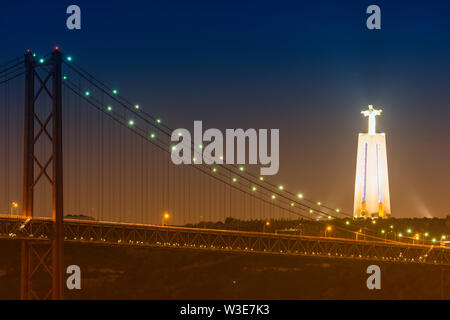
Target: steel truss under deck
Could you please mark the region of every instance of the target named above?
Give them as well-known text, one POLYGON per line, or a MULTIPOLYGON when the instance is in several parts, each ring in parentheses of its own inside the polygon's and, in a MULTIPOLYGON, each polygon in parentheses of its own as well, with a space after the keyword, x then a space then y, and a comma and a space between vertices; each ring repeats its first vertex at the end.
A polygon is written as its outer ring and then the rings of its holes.
MULTIPOLYGON (((133 246, 142 247, 166 247, 262 254, 274 254, 379 261, 409 263, 444 265, 450 265, 450 249, 446 247, 370 241, 361 241, 335 238, 329 239, 316 237, 300 236, 234 231, 149 225, 142 225, 119 223, 64 220, 64 241, 97 245, 133 246)), ((54 236, 52 220, 36 218, 28 219, 21 217, 1 217, 0 222, 0 239, 32 240, 35 242, 51 240, 54 236)))

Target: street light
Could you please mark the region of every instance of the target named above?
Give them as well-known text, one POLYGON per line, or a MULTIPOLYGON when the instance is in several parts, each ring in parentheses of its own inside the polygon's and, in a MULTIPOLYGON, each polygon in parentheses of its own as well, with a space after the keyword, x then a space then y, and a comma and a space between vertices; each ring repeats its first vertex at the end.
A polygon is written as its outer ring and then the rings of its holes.
POLYGON ((425 232, 423 235, 423 239, 422 243, 425 244, 425 240, 427 239, 424 239, 429 237, 429 232, 425 232))
POLYGON ((332 226, 327 226, 325 230, 325 237, 327 237, 327 234, 331 232, 332 230, 332 226))
MULTIPOLYGON (((12 202, 11 207, 11 211, 10 215, 12 216, 15 209, 19 208, 19 204, 16 202, 12 202)), ((17 215, 17 212, 16 213, 17 215)))
POLYGON ((441 238, 441 246, 445 246, 445 241, 447 237, 444 235, 442 235, 441 238))
POLYGON ((165 212, 162 217, 162 225, 164 226, 166 221, 170 219, 170 214, 167 212, 165 212))
POLYGON ((267 232, 266 231, 266 228, 270 226, 270 224, 271 226, 270 221, 266 221, 263 226, 263 233, 267 232))
POLYGON ((361 228, 357 231, 356 232, 356 240, 359 240, 359 234, 362 234, 362 229, 361 228))

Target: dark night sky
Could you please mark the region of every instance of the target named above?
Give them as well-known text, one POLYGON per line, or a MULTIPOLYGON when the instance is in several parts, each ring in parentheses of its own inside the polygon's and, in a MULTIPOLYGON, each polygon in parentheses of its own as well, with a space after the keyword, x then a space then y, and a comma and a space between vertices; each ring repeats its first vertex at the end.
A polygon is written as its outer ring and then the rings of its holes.
POLYGON ((366 131, 366 123, 359 111, 370 103, 385 110, 377 127, 387 135, 392 211, 395 217, 415 216, 442 217, 450 213, 449 197, 450 185, 450 152, 448 146, 450 112, 448 106, 450 99, 450 2, 444 1, 260 1, 131 1, 17 1, 0 4, 1 62, 19 55, 28 47, 39 53, 46 53, 56 44, 97 77, 120 89, 122 94, 139 102, 146 111, 161 117, 172 127, 191 127, 193 120, 203 120, 205 127, 232 128, 280 128, 281 142, 280 173, 270 179, 276 183, 283 183, 286 188, 348 211, 352 211, 357 139, 358 132, 366 131), (71 4, 80 5, 82 13, 82 31, 70 31, 65 28, 66 7, 71 4), (382 14, 382 30, 370 31, 365 27, 366 9, 369 4, 379 4, 382 14))

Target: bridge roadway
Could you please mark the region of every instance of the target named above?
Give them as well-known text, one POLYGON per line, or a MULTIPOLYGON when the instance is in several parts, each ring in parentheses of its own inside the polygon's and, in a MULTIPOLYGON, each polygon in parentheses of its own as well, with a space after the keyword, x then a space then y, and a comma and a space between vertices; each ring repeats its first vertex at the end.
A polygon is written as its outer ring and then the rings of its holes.
MULTIPOLYGON (((291 235, 253 232, 164 226, 96 221, 74 220, 64 219, 64 226, 65 242, 71 242, 95 245, 119 246, 157 247, 178 248, 260 254, 292 255, 328 258, 379 261, 399 263, 431 264, 438 265, 450 265, 450 248, 446 247, 386 241, 355 240, 338 238, 291 235)), ((27 219, 22 216, 0 216, 0 239, 40 241, 49 241, 53 235, 52 220, 44 218, 27 219)))

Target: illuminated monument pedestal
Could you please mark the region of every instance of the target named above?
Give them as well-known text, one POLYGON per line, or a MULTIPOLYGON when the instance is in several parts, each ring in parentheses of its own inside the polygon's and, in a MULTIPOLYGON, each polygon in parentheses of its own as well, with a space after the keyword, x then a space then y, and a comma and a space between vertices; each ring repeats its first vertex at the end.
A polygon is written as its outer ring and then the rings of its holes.
POLYGON ((370 104, 369 110, 361 112, 365 115, 369 117, 369 133, 359 133, 355 184, 354 205, 354 211, 353 215, 356 217, 372 217, 389 218, 391 212, 389 190, 388 172, 385 133, 375 133, 375 116, 380 115, 382 110, 376 110, 370 104))

